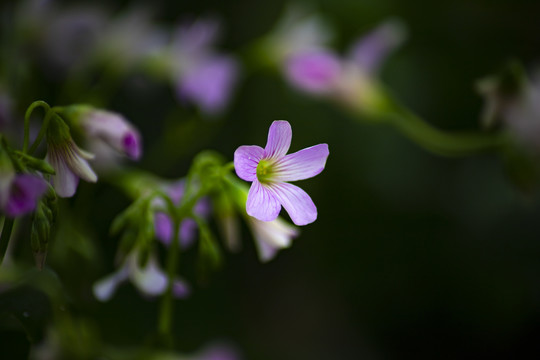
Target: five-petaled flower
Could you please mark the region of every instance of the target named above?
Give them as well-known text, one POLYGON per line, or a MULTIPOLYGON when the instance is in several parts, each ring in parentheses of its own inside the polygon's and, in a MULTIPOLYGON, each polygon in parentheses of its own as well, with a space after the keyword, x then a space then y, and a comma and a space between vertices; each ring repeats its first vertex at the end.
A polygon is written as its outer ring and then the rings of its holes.
POLYGON ((264 149, 258 146, 241 146, 234 153, 234 164, 237 175, 243 180, 252 182, 246 204, 246 210, 249 215, 263 221, 271 221, 277 218, 282 206, 285 208, 295 225, 305 225, 317 220, 317 210, 313 202, 307 193, 298 187, 287 182, 310 178, 320 173, 324 168, 329 152, 327 144, 320 144, 286 155, 291 143, 292 131, 290 124, 286 121, 274 121, 270 127, 266 146, 264 149))

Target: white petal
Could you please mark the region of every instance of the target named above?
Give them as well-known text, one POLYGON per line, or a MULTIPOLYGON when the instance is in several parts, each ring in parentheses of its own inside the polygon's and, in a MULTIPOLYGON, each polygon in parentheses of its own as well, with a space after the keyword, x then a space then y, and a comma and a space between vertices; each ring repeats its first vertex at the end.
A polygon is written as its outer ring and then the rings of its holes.
POLYGON ((46 161, 49 162, 54 169, 56 174, 51 177, 51 181, 54 188, 59 197, 70 197, 74 195, 76 191, 78 185, 79 179, 77 175, 75 175, 64 161, 64 159, 59 157, 57 153, 53 151, 46 155, 46 161))
POLYGON ((126 266, 124 266, 116 272, 100 280, 93 285, 93 292, 95 297, 99 300, 104 302, 109 300, 114 294, 118 285, 125 280, 128 276, 128 270, 126 266))
POLYGON ((159 267, 155 258, 151 257, 144 268, 140 268, 134 255, 130 260, 132 268, 131 273, 131 279, 135 286, 143 293, 154 296, 162 294, 166 290, 168 281, 166 275, 159 267))

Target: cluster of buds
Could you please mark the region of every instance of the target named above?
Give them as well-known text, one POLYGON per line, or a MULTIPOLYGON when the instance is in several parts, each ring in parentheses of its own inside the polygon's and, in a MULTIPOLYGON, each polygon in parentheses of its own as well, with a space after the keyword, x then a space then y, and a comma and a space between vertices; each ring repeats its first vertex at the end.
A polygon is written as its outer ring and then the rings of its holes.
POLYGON ((12 149, 4 137, 0 135, 0 211, 5 217, 14 218, 32 213, 31 246, 39 269, 44 266, 48 245, 56 218, 56 197, 70 197, 75 194, 80 179, 90 182, 97 182, 97 176, 88 161, 96 159, 97 163, 115 154, 121 154, 134 160, 138 160, 142 152, 139 132, 131 124, 120 115, 82 105, 78 105, 62 108, 51 108, 43 102, 37 101, 30 106, 26 118, 28 119, 34 108, 41 105, 46 111, 43 126, 32 147, 28 150, 28 129, 25 130, 25 144, 22 152, 12 149), (73 139, 72 133, 83 139, 87 144, 102 143, 109 156, 98 156, 81 149, 73 139), (32 152, 38 148, 42 136, 46 136, 46 157, 42 159, 33 156, 32 152))

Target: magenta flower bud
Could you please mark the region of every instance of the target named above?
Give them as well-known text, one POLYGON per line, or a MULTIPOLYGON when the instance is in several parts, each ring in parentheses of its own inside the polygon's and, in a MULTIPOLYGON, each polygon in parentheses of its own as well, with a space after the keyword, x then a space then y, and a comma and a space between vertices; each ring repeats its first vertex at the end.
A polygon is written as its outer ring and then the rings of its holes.
POLYGON ((12 162, 5 148, 0 143, 0 212, 10 217, 17 217, 34 211, 38 202, 47 190, 47 184, 45 180, 39 176, 25 173, 23 174, 16 174, 12 162))
POLYGON ((330 92, 334 88, 335 84, 339 77, 341 66, 339 58, 334 54, 328 51, 319 50, 297 54, 288 59, 285 66, 285 73, 290 83, 300 89, 312 93, 318 94, 330 92))
POLYGON ((286 155, 291 143, 292 131, 290 124, 286 121, 274 121, 270 127, 266 146, 264 149, 258 146, 241 146, 234 153, 234 164, 237 175, 243 180, 252 182, 248 195, 246 205, 246 213, 262 221, 271 221, 277 218, 282 206, 285 208, 295 225, 305 225, 317 220, 317 210, 313 202, 307 193, 298 187, 288 182, 312 178, 324 169, 329 152, 327 144, 320 144, 286 155))
POLYGON ((137 129, 127 121, 124 117, 119 114, 112 112, 94 109, 91 108, 82 112, 80 116, 80 125, 89 138, 96 138, 101 140, 118 152, 128 157, 133 160, 138 160, 142 153, 142 144, 141 137, 137 129))
POLYGON ((37 203, 45 193, 48 187, 46 181, 38 176, 27 174, 18 174, 15 178, 11 185, 11 189, 4 208, 6 215, 13 217, 20 216, 34 211, 37 203))

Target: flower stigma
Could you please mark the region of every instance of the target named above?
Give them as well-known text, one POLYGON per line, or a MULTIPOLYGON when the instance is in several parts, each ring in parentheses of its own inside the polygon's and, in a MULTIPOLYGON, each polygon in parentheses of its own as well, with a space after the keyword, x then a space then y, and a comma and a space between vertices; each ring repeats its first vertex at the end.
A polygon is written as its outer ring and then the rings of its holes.
POLYGON ((256 170, 257 179, 262 183, 268 183, 272 181, 272 178, 274 174, 274 170, 273 165, 275 164, 271 161, 263 159, 261 159, 258 164, 256 170))

